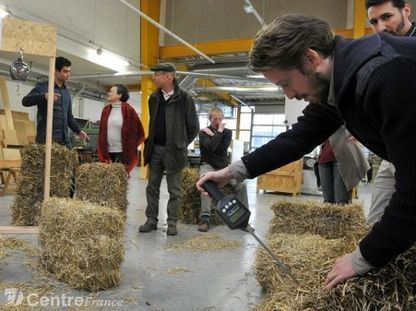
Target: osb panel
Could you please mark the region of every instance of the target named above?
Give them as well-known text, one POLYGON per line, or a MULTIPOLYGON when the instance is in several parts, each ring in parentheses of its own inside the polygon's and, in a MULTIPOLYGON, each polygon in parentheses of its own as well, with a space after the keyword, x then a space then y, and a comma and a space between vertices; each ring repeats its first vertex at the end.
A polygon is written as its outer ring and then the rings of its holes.
POLYGON ((56 27, 48 24, 39 23, 11 18, 5 18, 3 21, 3 32, 2 37, 1 50, 16 52, 21 49, 23 53, 32 54, 43 56, 56 56, 56 35, 57 31, 56 27))
POLYGON ((303 158, 296 161, 290 163, 284 166, 270 172, 268 173, 270 174, 274 174, 281 175, 282 172, 289 174, 293 174, 295 173, 303 170, 303 158))
POLYGON ((268 174, 265 174, 258 177, 257 182, 257 190, 266 190, 282 192, 288 193, 292 193, 294 194, 300 192, 301 187, 302 183, 302 179, 299 174, 295 174, 292 176, 280 176, 268 174))

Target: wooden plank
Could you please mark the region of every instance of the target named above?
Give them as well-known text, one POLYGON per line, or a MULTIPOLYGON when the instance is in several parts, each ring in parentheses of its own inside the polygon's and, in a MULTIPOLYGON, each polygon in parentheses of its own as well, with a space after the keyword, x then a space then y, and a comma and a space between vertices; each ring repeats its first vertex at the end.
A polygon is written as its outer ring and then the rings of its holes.
POLYGON ((50 56, 49 63, 49 73, 48 88, 47 111, 46 136, 45 153, 45 161, 44 184, 44 200, 49 199, 50 193, 50 182, 51 160, 52 135, 53 115, 53 109, 54 101, 53 103, 54 89, 54 82, 55 62, 55 58, 50 56))
POLYGON ((19 145, 19 142, 16 130, 12 129, 2 129, 3 135, 4 144, 7 146, 10 145, 19 145))
POLYGON ((0 160, 0 169, 17 168, 21 167, 21 160, 0 160))
POLYGON ((4 110, 6 121, 6 125, 8 129, 14 129, 13 119, 11 111, 10 106, 8 91, 5 78, 4 77, 0 77, 0 89, 1 93, 2 105, 4 110))
POLYGON ((3 159, 6 160, 21 160, 21 156, 20 149, 3 148, 3 159))
POLYGON ((56 53, 57 28, 53 25, 28 21, 8 17, 3 19, 3 29, 2 40, 0 48, 1 50, 15 52, 22 50, 24 54, 33 54, 43 56, 55 57, 56 53))
POLYGON ((39 232, 39 230, 38 226, 0 226, 0 234, 38 234, 39 232))

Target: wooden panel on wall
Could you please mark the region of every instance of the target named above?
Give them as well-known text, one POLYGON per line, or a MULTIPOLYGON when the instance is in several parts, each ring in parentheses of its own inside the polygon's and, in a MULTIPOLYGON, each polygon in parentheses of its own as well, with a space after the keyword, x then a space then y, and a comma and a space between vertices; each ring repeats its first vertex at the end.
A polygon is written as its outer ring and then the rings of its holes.
POLYGON ((21 49, 23 53, 54 57, 56 54, 56 47, 57 31, 56 27, 48 24, 39 23, 12 18, 3 18, 3 27, 2 40, 0 49, 6 51, 16 52, 21 49))

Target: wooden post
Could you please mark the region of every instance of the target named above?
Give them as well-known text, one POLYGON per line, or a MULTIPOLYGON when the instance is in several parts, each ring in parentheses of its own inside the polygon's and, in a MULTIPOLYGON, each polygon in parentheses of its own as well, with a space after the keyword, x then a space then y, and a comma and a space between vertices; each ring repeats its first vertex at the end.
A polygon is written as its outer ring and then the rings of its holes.
POLYGON ((9 129, 14 129, 14 125, 11 111, 9 99, 7 86, 6 84, 6 80, 2 77, 0 77, 0 87, 2 99, 3 106, 5 113, 6 122, 8 130, 9 129))
POLYGON ((45 164, 44 187, 44 200, 49 199, 50 193, 50 182, 51 160, 52 134, 53 116, 54 94, 54 85, 55 63, 55 57, 49 57, 49 73, 48 88, 47 111, 46 138, 45 151, 45 164))

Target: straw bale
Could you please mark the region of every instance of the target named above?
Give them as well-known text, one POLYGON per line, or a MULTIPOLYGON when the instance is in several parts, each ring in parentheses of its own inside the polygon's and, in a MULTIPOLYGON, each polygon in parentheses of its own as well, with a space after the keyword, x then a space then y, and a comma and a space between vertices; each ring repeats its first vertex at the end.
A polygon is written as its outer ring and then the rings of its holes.
POLYGON ((117 163, 105 164, 107 163, 86 163, 79 166, 77 170, 76 185, 76 199, 86 200, 93 203, 118 209, 126 213, 128 203, 127 198, 128 175, 123 164, 117 163))
MULTIPOLYGON (((43 200, 44 184, 44 171, 45 145, 39 144, 26 145, 22 150, 22 157, 21 178, 18 184, 18 188, 14 203, 12 206, 12 223, 15 225, 37 225, 40 212, 40 205, 43 200)), ((51 157, 50 190, 50 195, 58 197, 69 197, 73 188, 74 173, 78 162, 76 153, 67 149, 67 148, 58 144, 52 144, 51 157)))
POLYGON ((286 275, 280 271, 269 254, 264 249, 259 248, 257 253, 255 265, 255 272, 258 282, 265 288, 268 293, 272 293, 278 291, 276 300, 279 302, 279 308, 283 309, 295 301, 300 301, 315 288, 322 286, 327 272, 330 268, 334 259, 344 252, 352 251, 356 246, 341 239, 326 239, 321 236, 306 234, 302 235, 286 234, 277 234, 272 237, 269 242, 269 246, 272 252, 288 267, 299 282, 298 286, 286 275))
MULTIPOLYGON (((183 223, 190 224, 199 224, 200 218, 199 219, 201 208, 200 193, 196 187, 196 183, 199 179, 199 169, 195 168, 184 168, 182 175, 182 185, 183 197, 181 206, 179 212, 179 218, 183 223)), ((217 225, 223 224, 223 222, 216 212, 212 212, 210 218, 210 224, 217 225)), ((231 185, 228 184, 220 188, 225 195, 235 194, 231 185)), ((213 201, 212 210, 216 203, 213 201)))
POLYGON ((372 310, 382 311, 393 310, 416 310, 416 301, 415 297, 416 285, 416 247, 412 247, 409 251, 400 255, 383 268, 375 270, 361 277, 352 278, 345 283, 330 291, 323 290, 319 288, 296 309, 298 310, 326 310, 336 311, 347 310, 351 311, 372 310))
POLYGON ((283 200, 277 202, 272 206, 275 216, 271 223, 269 230, 269 234, 278 233, 305 234, 303 233, 317 234, 330 239, 344 238, 348 237, 353 238, 361 237, 367 230, 364 219, 363 210, 360 204, 338 205, 323 203, 316 201, 289 201, 283 200))
POLYGON ((124 257, 124 239, 125 217, 123 213, 115 209, 97 205, 86 201, 52 198, 42 204, 42 214, 40 220, 39 233, 40 255, 41 264, 49 271, 55 274, 57 278, 68 283, 71 287, 93 291, 110 288, 118 285, 120 281, 120 267, 124 257))

